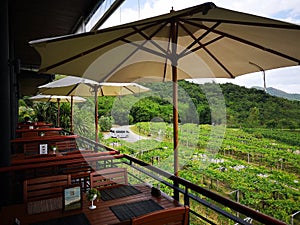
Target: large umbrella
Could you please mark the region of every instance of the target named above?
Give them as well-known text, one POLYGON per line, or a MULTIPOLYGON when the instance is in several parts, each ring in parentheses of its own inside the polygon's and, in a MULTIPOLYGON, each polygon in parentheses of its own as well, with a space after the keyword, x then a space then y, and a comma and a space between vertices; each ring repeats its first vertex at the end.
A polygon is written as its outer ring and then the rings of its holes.
POLYGON ((72 99, 71 96, 67 96, 51 95, 46 95, 38 94, 40 95, 33 96, 28 99, 30 99, 34 101, 47 102, 57 102, 58 106, 57 117, 57 126, 60 126, 60 103, 63 102, 70 102, 71 104, 71 120, 72 118, 72 114, 73 102, 82 102, 87 100, 83 98, 78 96, 72 96, 72 99))
POLYGON ((178 11, 172 11, 168 14, 88 33, 46 39, 29 42, 41 54, 41 61, 40 72, 55 73, 79 76, 99 81, 124 82, 130 82, 142 77, 155 77, 162 81, 173 80, 174 128, 174 174, 178 175, 178 124, 177 101, 177 80, 181 79, 206 78, 234 78, 241 75, 262 70, 299 65, 300 59, 300 26, 293 24, 229 10, 217 7, 212 3, 207 3, 178 11))
MULTIPOLYGON (((94 96, 95 100, 95 139, 98 143, 98 96, 116 96, 132 94, 145 92, 150 90, 149 89, 141 85, 134 83, 99 83, 95 81, 83 78, 71 76, 66 77, 41 86, 39 86, 39 91, 44 94, 52 94, 72 96, 78 95, 81 96, 94 96)), ((71 128, 73 127, 71 124, 71 128)))

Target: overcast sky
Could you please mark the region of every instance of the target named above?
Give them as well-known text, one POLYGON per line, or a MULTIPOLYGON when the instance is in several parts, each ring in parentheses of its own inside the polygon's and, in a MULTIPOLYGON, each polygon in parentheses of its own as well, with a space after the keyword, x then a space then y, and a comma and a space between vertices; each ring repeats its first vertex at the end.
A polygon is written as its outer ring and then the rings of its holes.
MULTIPOLYGON (((101 28, 108 27, 125 23, 158 15, 168 13, 172 7, 177 10, 201 4, 207 2, 202 0, 126 0, 122 5, 101 28)), ((214 0, 213 3, 220 7, 243 12, 294 23, 300 24, 300 0, 214 0)), ((273 87, 289 93, 300 93, 300 66, 292 67, 266 71, 266 83, 267 87, 273 87)), ((234 79, 216 79, 215 82, 231 82, 239 85, 248 87, 257 86, 263 87, 263 77, 262 73, 255 73, 241 76, 234 79)), ((107 3, 100 8, 100 12, 105 10, 110 5, 107 3)), ((107 2, 112 2, 112 0, 107 0, 107 2)))

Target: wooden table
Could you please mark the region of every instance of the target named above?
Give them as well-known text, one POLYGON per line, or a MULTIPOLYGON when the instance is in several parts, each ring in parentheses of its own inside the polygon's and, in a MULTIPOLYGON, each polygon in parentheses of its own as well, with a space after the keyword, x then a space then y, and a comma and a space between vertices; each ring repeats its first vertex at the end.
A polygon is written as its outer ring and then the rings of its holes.
POLYGON ((54 135, 50 136, 37 136, 27 137, 17 138, 10 141, 15 144, 14 154, 15 153, 23 153, 29 155, 36 155, 40 154, 40 150, 39 149, 41 144, 47 144, 48 152, 49 153, 51 149, 51 146, 55 146, 57 147, 59 151, 71 151, 77 149, 77 145, 75 139, 79 137, 78 135, 54 135))
MULTIPOLYGON (((3 207, 0 211, 1 224, 5 225, 9 225, 13 224, 14 218, 18 218, 21 222, 22 225, 27 225, 36 222, 43 221, 54 218, 77 214, 83 212, 87 217, 91 224, 92 225, 99 225, 112 224, 120 222, 119 220, 109 208, 111 206, 127 203, 145 200, 152 199, 164 208, 171 208, 179 206, 179 204, 171 198, 163 193, 161 197, 153 197, 151 194, 151 188, 144 184, 134 186, 142 193, 134 195, 113 200, 105 201, 99 200, 94 203, 97 207, 96 209, 92 210, 89 209, 90 202, 87 201, 85 196, 83 193, 83 205, 82 209, 66 212, 62 212, 62 210, 58 210, 50 212, 37 214, 33 215, 27 215, 26 210, 26 206, 23 204, 14 205, 5 207, 3 207)), ((125 222, 121 224, 128 224, 128 222, 125 222)))
POLYGON ((35 123, 20 123, 16 126, 18 126, 18 128, 23 129, 29 129, 29 127, 32 127, 34 129, 44 127, 51 127, 54 125, 51 123, 43 123, 37 122, 35 123))
POLYGON ((46 136, 50 134, 54 135, 54 134, 58 135, 60 131, 64 130, 63 129, 59 127, 40 127, 42 128, 30 129, 17 129, 16 131, 17 137, 26 137, 31 136, 29 137, 36 136, 41 136, 41 133, 44 133, 45 135, 46 136))
POLYGON ((75 139, 79 137, 78 135, 55 135, 53 136, 39 136, 27 137, 17 138, 10 141, 13 143, 19 143, 36 142, 55 141, 58 140, 75 139))

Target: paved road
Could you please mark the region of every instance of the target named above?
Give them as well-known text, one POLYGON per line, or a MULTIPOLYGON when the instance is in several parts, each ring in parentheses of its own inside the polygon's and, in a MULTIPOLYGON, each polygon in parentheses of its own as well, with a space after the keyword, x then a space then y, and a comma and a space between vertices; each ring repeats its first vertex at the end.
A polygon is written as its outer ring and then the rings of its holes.
MULTIPOLYGON (((125 125, 127 126, 121 126, 117 128, 123 128, 121 129, 127 130, 129 131, 129 135, 128 138, 120 138, 120 139, 130 142, 135 142, 142 139, 147 139, 144 137, 136 134, 130 130, 130 125, 125 125)), ((109 131, 108 133, 104 134, 104 138, 106 139, 110 137, 109 131)))

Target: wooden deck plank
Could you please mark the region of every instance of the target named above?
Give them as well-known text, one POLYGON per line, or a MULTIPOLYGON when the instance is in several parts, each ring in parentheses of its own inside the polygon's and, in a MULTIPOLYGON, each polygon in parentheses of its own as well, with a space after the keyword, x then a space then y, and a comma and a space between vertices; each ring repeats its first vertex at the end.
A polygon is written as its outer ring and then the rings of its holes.
POLYGON ((30 223, 47 220, 49 219, 62 217, 64 216, 76 214, 83 212, 87 217, 92 225, 101 225, 118 223, 120 221, 118 219, 109 208, 111 206, 150 199, 152 199, 158 203, 164 208, 170 208, 178 206, 177 202, 164 197, 163 195, 158 198, 152 196, 150 187, 144 184, 139 185, 134 186, 142 192, 138 194, 113 200, 105 201, 100 200, 93 203, 98 207, 94 210, 91 210, 87 207, 91 204, 86 199, 83 193, 83 205, 82 210, 76 210, 68 212, 63 212, 60 210, 32 215, 27 215, 26 210, 25 204, 21 204, 3 207, 0 210, 1 224, 5 225, 9 225, 13 224, 14 218, 18 218, 21 222, 22 225, 29 225, 30 223))

